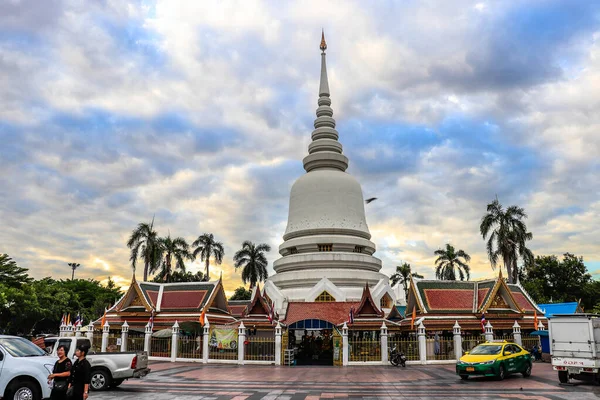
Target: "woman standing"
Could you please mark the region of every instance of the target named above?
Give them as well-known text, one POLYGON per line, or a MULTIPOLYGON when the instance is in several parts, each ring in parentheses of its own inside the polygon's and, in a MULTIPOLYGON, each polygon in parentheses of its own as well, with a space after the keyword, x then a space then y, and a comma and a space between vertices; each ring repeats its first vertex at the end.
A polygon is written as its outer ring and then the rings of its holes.
POLYGON ((91 378, 91 366, 88 360, 85 358, 89 349, 87 346, 80 345, 76 350, 75 355, 77 358, 72 367, 69 382, 69 390, 72 390, 72 395, 68 399, 77 400, 87 400, 91 378))
POLYGON ((71 361, 66 356, 66 350, 64 346, 60 345, 57 349, 57 353, 59 360, 55 363, 52 374, 48 375, 48 381, 54 381, 50 399, 53 400, 65 400, 69 377, 70 377, 72 365, 71 361))

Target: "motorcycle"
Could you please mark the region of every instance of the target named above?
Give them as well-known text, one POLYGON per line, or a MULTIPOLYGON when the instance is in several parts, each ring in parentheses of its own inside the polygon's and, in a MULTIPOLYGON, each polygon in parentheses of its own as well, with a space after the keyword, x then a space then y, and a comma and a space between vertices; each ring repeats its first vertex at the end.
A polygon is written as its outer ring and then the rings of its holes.
POLYGON ((398 351, 396 346, 394 346, 392 350, 390 352, 389 360, 391 364, 397 367, 398 366, 406 367, 406 361, 407 359, 405 355, 400 351, 398 351))

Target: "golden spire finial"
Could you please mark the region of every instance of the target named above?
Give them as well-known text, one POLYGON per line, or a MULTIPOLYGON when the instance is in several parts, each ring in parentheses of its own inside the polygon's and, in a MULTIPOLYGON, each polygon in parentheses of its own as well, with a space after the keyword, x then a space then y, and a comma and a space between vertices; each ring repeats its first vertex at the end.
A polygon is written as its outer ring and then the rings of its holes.
POLYGON ((502 268, 499 268, 499 279, 502 279, 503 277, 502 272, 502 268))
POLYGON ((327 45, 324 36, 324 30, 322 30, 322 37, 320 45, 320 48, 324 53, 327 48, 327 45))

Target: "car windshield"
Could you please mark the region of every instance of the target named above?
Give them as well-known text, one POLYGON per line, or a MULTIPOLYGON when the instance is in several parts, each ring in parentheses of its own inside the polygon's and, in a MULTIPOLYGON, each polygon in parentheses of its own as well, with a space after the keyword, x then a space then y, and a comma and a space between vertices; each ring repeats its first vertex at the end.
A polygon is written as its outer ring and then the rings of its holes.
POLYGON ((499 345, 479 345, 474 348, 470 353, 470 354, 475 355, 492 355, 499 354, 503 346, 499 345))
POLYGON ((23 338, 14 337, 16 338, 0 338, 0 344, 11 356, 16 357, 24 357, 43 356, 47 354, 44 351, 35 345, 31 342, 23 338))

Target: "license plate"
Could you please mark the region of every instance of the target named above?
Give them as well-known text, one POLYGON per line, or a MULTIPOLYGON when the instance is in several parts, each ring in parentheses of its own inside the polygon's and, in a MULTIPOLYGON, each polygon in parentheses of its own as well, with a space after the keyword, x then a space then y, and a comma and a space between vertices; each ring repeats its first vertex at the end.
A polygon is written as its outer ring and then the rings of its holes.
POLYGON ((466 370, 468 372, 474 372, 475 368, 474 370, 474 367, 467 367, 466 370))

